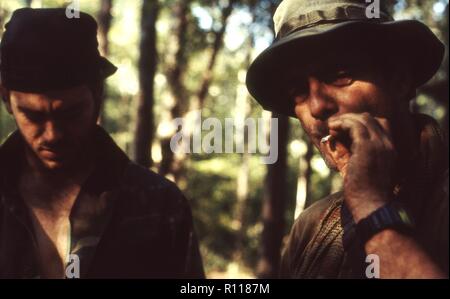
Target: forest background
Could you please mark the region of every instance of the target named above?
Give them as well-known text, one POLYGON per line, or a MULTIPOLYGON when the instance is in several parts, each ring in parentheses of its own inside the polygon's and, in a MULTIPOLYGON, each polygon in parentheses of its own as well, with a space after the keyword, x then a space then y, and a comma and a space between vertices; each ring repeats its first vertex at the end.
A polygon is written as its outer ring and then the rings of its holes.
MULTIPOLYGON (((117 73, 106 81, 105 103, 100 121, 118 144, 133 160, 175 181, 190 201, 207 276, 211 278, 273 278, 279 263, 279 254, 295 218, 303 210, 319 199, 340 189, 342 183, 339 175, 330 171, 306 137, 297 120, 263 111, 247 91, 245 85, 246 70, 253 59, 273 41, 272 16, 280 0, 83 0, 75 1, 53 0, 0 0, 0 40, 5 25, 14 10, 23 7, 46 8, 73 5, 95 17, 99 25, 100 52, 118 67, 117 73), (170 149, 170 139, 176 133, 171 120, 187 116, 201 109, 201 118, 216 117, 223 123, 226 117, 241 123, 247 118, 268 120, 272 117, 278 117, 278 159, 275 164, 263 165, 258 154, 238 153, 231 154, 208 153, 174 154, 170 149)), ((417 19, 427 24, 448 47, 448 0, 389 0, 389 8, 396 19, 417 19)), ((412 102, 411 109, 431 115, 440 122, 448 139, 448 51, 440 70, 431 81, 420 89, 417 98, 412 102)), ((2 105, 0 111, 0 143, 15 129, 15 124, 2 105)), ((237 133, 236 138, 246 144, 250 141, 237 133)))

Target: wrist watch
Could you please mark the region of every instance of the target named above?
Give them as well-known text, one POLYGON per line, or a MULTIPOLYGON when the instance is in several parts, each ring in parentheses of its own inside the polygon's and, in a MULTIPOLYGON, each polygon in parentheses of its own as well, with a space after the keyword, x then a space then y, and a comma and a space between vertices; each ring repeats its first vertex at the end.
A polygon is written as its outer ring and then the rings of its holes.
POLYGON ((361 220, 356 224, 355 231, 356 237, 364 244, 377 233, 383 230, 390 228, 399 231, 403 233, 410 234, 414 228, 414 223, 412 218, 408 212, 399 204, 394 202, 390 202, 375 211, 367 217, 361 220))

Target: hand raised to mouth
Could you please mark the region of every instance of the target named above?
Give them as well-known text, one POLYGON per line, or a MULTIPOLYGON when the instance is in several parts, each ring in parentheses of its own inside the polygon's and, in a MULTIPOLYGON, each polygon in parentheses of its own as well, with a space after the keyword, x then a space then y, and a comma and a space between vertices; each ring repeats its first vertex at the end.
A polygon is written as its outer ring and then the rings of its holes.
POLYGON ((376 118, 367 113, 347 113, 331 118, 328 122, 331 137, 324 138, 324 142, 344 179, 344 192, 346 202, 356 221, 366 217, 372 212, 392 199, 393 189, 393 176, 396 159, 396 152, 391 138, 390 125, 386 119, 376 118))

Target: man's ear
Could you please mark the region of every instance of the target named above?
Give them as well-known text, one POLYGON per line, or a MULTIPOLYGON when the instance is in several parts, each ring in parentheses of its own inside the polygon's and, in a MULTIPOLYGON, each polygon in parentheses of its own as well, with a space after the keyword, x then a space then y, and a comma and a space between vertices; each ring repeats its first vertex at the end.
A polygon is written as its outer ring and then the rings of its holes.
POLYGON ((1 98, 5 105, 6 109, 8 112, 8 113, 12 114, 12 112, 10 100, 10 91, 6 88, 0 83, 0 94, 1 98))

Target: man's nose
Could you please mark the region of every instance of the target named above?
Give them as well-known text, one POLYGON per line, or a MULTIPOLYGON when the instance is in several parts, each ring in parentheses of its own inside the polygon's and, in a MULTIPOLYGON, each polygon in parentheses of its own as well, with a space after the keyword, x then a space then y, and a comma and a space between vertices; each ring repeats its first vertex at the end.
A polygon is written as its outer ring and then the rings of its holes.
POLYGON ((43 136, 46 141, 46 142, 50 142, 53 143, 58 141, 62 138, 63 134, 61 128, 59 128, 57 124, 52 120, 48 120, 47 122, 46 120, 44 131, 44 136, 43 136))
POLYGON ((309 102, 308 100, 311 115, 316 119, 325 120, 337 112, 338 108, 333 96, 327 88, 326 84, 322 82, 318 79, 314 77, 308 78, 309 90, 309 102))

